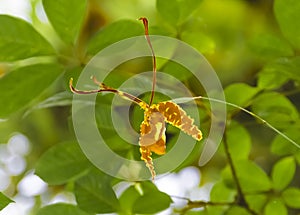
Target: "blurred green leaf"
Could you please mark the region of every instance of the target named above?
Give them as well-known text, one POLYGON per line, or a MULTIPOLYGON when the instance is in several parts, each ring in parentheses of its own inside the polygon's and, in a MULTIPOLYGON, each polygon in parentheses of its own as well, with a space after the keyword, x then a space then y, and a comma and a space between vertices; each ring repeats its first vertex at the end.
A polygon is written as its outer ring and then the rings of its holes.
POLYGON ((253 38, 250 42, 250 46, 253 52, 254 52, 259 56, 265 58, 286 57, 293 56, 294 52, 292 48, 288 42, 272 34, 262 34, 253 38))
POLYGON ((228 147, 233 160, 238 162, 238 160, 243 159, 248 159, 249 154, 251 149, 251 141, 250 136, 247 130, 241 125, 236 122, 232 121, 231 121, 230 125, 226 131, 228 147))
POLYGON ((197 8, 202 1, 203 0, 178 0, 178 4, 180 12, 180 21, 182 22, 189 18, 197 8))
POLYGON ((233 206, 231 207, 227 210, 225 214, 228 215, 238 215, 236 214, 241 215, 250 215, 252 214, 245 209, 245 208, 237 206, 233 206))
POLYGON ((120 41, 121 40, 132 37, 142 35, 143 33, 143 28, 142 24, 138 21, 126 20, 120 20, 109 25, 102 29, 97 33, 93 36, 89 42, 87 50, 88 53, 93 55, 95 54, 104 48, 112 44, 120 41))
POLYGON ((37 211, 37 215, 75 215, 92 215, 89 213, 87 213, 78 208, 77 206, 69 204, 61 203, 56 203, 58 204, 53 204, 46 206, 42 208, 37 211))
POLYGON ((283 203, 282 204, 281 200, 277 199, 276 200, 272 200, 268 202, 264 210, 264 215, 287 215, 288 213, 287 209, 283 203))
POLYGON ((68 43, 74 44, 74 43, 77 38, 82 22, 84 18, 87 5, 87 1, 85 0, 43 0, 43 6, 49 20, 56 31, 62 40, 68 43))
POLYGON ((0 15, 0 61, 11 61, 29 58, 29 57, 51 55, 56 54, 53 48, 46 39, 45 39, 34 29, 32 25, 21 19, 5 15, 0 15))
POLYGON ((292 180, 294 176, 296 169, 296 165, 295 161, 293 157, 285 157, 287 158, 283 158, 277 162, 276 163, 273 167, 272 174, 273 187, 277 190, 281 190, 285 188, 292 180))
POLYGON ((10 72, 1 78, 0 79, 0 118, 4 118, 16 111, 23 108, 53 83, 60 74, 62 70, 60 66, 56 64, 37 64, 19 68, 10 72))
POLYGON ((287 206, 292 207, 290 208, 300 209, 300 190, 299 188, 291 187, 292 188, 287 188, 287 189, 283 191, 282 195, 285 202, 287 206))
POLYGON ((124 204, 128 204, 125 208, 127 211, 131 209, 134 214, 153 214, 168 208, 170 205, 172 201, 170 197, 166 194, 158 190, 154 184, 148 181, 146 181, 135 185, 129 188, 125 191, 124 192, 120 198, 120 200, 124 207, 124 204), (129 205, 133 206, 131 207, 126 207, 129 205), (128 196, 131 195, 130 197, 128 196))
POLYGON ((246 195, 245 197, 248 204, 250 208, 259 214, 262 210, 264 206, 265 206, 268 199, 268 197, 264 194, 255 194, 251 195, 246 195))
POLYGON ((180 6, 177 0, 157 0, 156 2, 156 6, 157 10, 163 19, 171 24, 171 25, 176 26, 179 20, 180 14, 180 6))
POLYGON ((300 2, 297 0, 275 0, 274 5, 274 12, 277 20, 281 29, 281 30, 285 36, 295 47, 299 49, 300 47, 300 37, 299 39, 300 31, 300 22, 295 21, 300 19, 300 2))
POLYGON ((298 112, 297 110, 291 101, 283 95, 279 93, 275 92, 266 92, 256 97, 252 105, 252 111, 259 116, 270 123, 271 125, 276 127, 277 128, 286 128, 291 126, 291 124, 298 120, 298 112))
MULTIPOLYGON (((224 93, 225 93, 226 101, 237 105, 243 107, 247 106, 252 98, 259 92, 259 89, 254 87, 252 87, 244 83, 234 83, 236 84, 232 84, 225 88, 224 93)), ((232 111, 237 109, 235 108, 228 107, 228 111, 232 111)))
MULTIPOLYGON (((283 137, 281 135, 277 135, 273 141, 272 142, 271 149, 272 153, 276 154, 277 155, 290 155, 299 152, 299 149, 288 141, 283 137)), ((297 143, 299 143, 300 141, 300 139, 299 126, 295 125, 286 129, 283 133, 292 139, 297 143)))
POLYGON ((222 182, 217 182, 212 188, 211 192, 210 193, 210 200, 214 202, 223 202, 227 203, 230 202, 234 202, 236 193, 236 191, 232 189, 230 189, 222 182))
POLYGON ((300 83, 300 72, 298 68, 299 68, 300 64, 300 57, 294 57, 292 58, 279 58, 265 65, 258 75, 259 75, 258 83, 258 87, 264 89, 275 89, 280 87, 284 84, 289 80, 293 80, 297 82, 298 83, 300 83))
MULTIPOLYGON (((244 192, 250 192, 269 191, 271 188, 271 182, 268 177, 266 173, 257 165, 253 162, 249 160, 238 160, 240 161, 235 163, 235 167, 239 181, 244 192)), ((235 186, 235 182, 233 181, 232 174, 228 165, 222 172, 222 176, 225 182, 229 187, 233 187, 235 186)))
POLYGON ((214 40, 210 37, 202 32, 198 31, 183 31, 181 34, 181 40, 185 42, 192 46, 196 49, 202 54, 213 54, 215 50, 216 46, 214 40))
POLYGON ((94 171, 89 174, 83 177, 76 181, 75 186, 75 194, 78 205, 80 208, 90 213, 110 213, 115 212, 120 210, 120 204, 113 190, 109 177, 103 174, 98 171, 94 171))
POLYGON ((87 173, 90 169, 92 165, 89 162, 86 157, 81 150, 79 145, 75 142, 70 142, 66 143, 62 143, 54 146, 44 153, 38 161, 36 165, 36 169, 35 173, 39 176, 50 185, 58 185, 66 183, 71 180, 73 180, 87 173))
POLYGON ((1 191, 0 193, 0 211, 5 208, 8 204, 14 202, 14 201, 5 196, 1 191))

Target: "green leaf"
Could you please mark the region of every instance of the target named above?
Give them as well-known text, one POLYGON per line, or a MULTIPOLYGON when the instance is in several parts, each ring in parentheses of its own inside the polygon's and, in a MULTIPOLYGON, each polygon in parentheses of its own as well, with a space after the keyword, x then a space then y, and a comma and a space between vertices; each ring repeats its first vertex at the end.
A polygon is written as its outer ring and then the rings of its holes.
POLYGON ((292 187, 293 188, 288 188, 284 191, 283 191, 282 195, 285 202, 287 206, 292 207, 290 208, 300 209, 300 189, 292 187))
POLYGON ((143 28, 141 23, 137 21, 127 20, 122 20, 115 22, 107 26, 101 30, 94 36, 93 36, 89 42, 87 51, 88 53, 93 55, 95 54, 104 48, 112 44, 120 41, 124 39, 136 36, 142 35, 143 33, 143 28))
POLYGON ((75 194, 78 205, 81 209, 90 213, 110 213, 115 212, 120 210, 120 204, 112 188, 110 181, 106 175, 95 172, 91 172, 91 173, 83 177, 76 181, 75 186, 75 194))
POLYGON ((280 38, 275 35, 269 34, 263 34, 257 36, 251 40, 250 44, 252 51, 253 51, 259 56, 265 58, 271 58, 282 57, 287 56, 287 57, 295 55, 294 54, 294 52, 290 44, 286 41, 280 38))
POLYGON ((66 183, 71 180, 75 179, 85 174, 90 170, 91 166, 89 162, 86 157, 81 150, 79 145, 75 142, 70 142, 68 143, 64 143, 56 145, 51 148, 45 153, 42 156, 37 162, 36 169, 35 173, 39 176, 50 185, 57 185, 66 183))
MULTIPOLYGON (((224 94, 225 92, 226 101, 237 105, 243 107, 247 106, 252 98, 259 92, 259 89, 248 85, 243 83, 234 83, 236 84, 232 84, 225 88, 224 94)), ((231 111, 236 110, 235 108, 228 107, 228 111, 231 111)))
MULTIPOLYGON (((271 188, 271 183, 266 173, 258 166, 253 162, 248 160, 239 160, 241 161, 235 163, 235 167, 237 175, 238 178, 243 191, 246 192, 250 192, 269 191, 271 188)), ((222 175, 226 184, 228 184, 230 187, 235 185, 235 182, 233 181, 232 174, 229 168, 230 167, 228 167, 223 170, 222 175)))
POLYGON ((43 0, 43 6, 49 20, 61 39, 67 43, 73 44, 77 38, 81 26, 84 18, 87 5, 87 1, 85 0, 43 0))
POLYGON ((276 92, 267 92, 257 96, 253 103, 252 108, 253 112, 267 121, 272 125, 277 128, 286 128, 291 126, 294 122, 298 120, 298 111, 290 100, 281 94, 276 92))
POLYGON ((202 1, 200 0, 178 0, 178 4, 180 12, 180 21, 183 22, 189 18, 198 7, 199 5, 202 1))
POLYGON ((300 72, 298 68, 299 68, 300 64, 300 57, 295 57, 291 58, 279 58, 265 65, 263 69, 259 74, 258 84, 259 88, 266 89, 275 89, 280 87, 284 84, 289 80, 293 80, 299 83, 300 83, 300 72))
POLYGON ((75 215, 92 215, 89 213, 87 213, 78 208, 77 206, 69 204, 61 203, 56 203, 58 204, 54 204, 46 206, 42 208, 37 211, 37 215, 75 215))
POLYGON ((172 199, 167 194, 162 192, 158 190, 154 184, 148 181, 146 181, 139 184, 142 192, 142 195, 138 198, 136 200, 133 206, 132 210, 134 213, 143 214, 149 214, 156 213, 163 210, 168 208, 172 202, 172 199))
POLYGON ((226 211, 226 215, 238 215, 236 214, 241 215, 250 215, 252 214, 245 209, 245 208, 237 206, 233 206, 226 211))
POLYGON ((183 31, 181 34, 181 40, 185 42, 192 46, 200 52, 200 53, 205 54, 210 54, 214 53, 216 46, 214 40, 210 37, 202 32, 198 31, 192 31, 186 30, 188 31, 183 31))
POLYGON ((273 200, 269 201, 264 210, 264 215, 287 215, 288 213, 287 209, 283 203, 278 199, 273 200))
POLYGON ((0 61, 11 61, 29 58, 29 57, 47 55, 52 55, 55 53, 53 48, 30 24, 25 21, 21 19, 5 15, 0 15, 0 61))
POLYGON ((250 136, 247 130, 242 126, 236 122, 232 121, 230 125, 226 131, 228 147, 233 160, 238 162, 238 160, 245 159, 247 159, 249 155, 251 148, 251 141, 250 136))
POLYGON ((275 16, 277 20, 281 30, 286 38, 296 47, 299 49, 300 47, 300 23, 295 20, 300 20, 300 2, 297 0, 275 0, 274 5, 274 10, 275 16))
POLYGON ((259 214, 262 210, 264 206, 265 206, 268 199, 268 197, 264 194, 254 194, 249 195, 246 195, 245 197, 248 204, 250 208, 259 214))
POLYGON ((56 64, 37 64, 19 68, 10 72, 1 78, 0 79, 0 118, 4 118, 17 111, 25 106, 38 96, 56 80, 62 70, 60 66, 56 64))
POLYGON ((163 19, 171 24, 171 25, 176 26, 179 20, 180 16, 180 6, 177 0, 157 0, 156 2, 156 6, 157 10, 163 19))
POLYGON ((210 200, 214 202, 234 202, 236 193, 236 191, 228 188, 223 182, 217 182, 213 187, 210 193, 210 200))
POLYGON ((8 204, 14 202, 14 201, 5 196, 1 191, 0 193, 0 211, 5 208, 8 204))
POLYGON ((287 157, 278 161, 274 166, 272 170, 272 177, 273 185, 274 189, 279 190, 281 190, 287 187, 287 186, 292 180, 294 176, 296 168, 296 164, 295 161, 293 157, 287 157))
MULTIPOLYGON (((282 156, 283 155, 288 155, 295 154, 300 151, 299 150, 299 149, 288 141, 283 137, 281 135, 277 135, 272 142, 271 149, 272 153, 282 156)), ((299 126, 295 125, 286 129, 283 133, 287 136, 293 140, 297 143, 299 143, 300 141, 300 139, 299 126)))

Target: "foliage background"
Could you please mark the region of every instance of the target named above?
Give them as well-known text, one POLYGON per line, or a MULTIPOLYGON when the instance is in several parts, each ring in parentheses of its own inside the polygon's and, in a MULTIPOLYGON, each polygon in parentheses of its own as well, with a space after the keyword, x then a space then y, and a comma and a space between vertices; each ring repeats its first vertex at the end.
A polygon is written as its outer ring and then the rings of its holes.
MULTIPOLYGON (((107 213, 130 214, 154 214, 167 208, 167 213, 205 214, 297 214, 300 207, 299 171, 300 153, 298 148, 258 120, 236 109, 229 108, 227 125, 223 143, 214 157, 206 166, 200 168, 197 163, 199 151, 197 146, 191 157, 176 170, 183 177, 178 186, 184 187, 188 176, 179 171, 192 166, 194 171, 201 171, 201 180, 191 190, 212 185, 206 192, 210 199, 199 196, 193 199, 188 190, 178 194, 182 201, 173 197, 173 204, 169 195, 159 191, 155 184, 148 182, 125 183, 108 176, 93 167, 81 152, 73 132, 70 114, 71 95, 67 85, 70 77, 77 77, 84 66, 93 55, 103 48, 121 39, 143 34, 142 24, 134 20, 142 16, 149 17, 151 34, 167 35, 183 40, 205 55, 218 74, 224 87, 227 101, 249 109, 261 117, 296 142, 300 143, 299 104, 300 61, 299 56, 300 2, 296 0, 277 0, 273 1, 245 0, 179 0, 175 1, 167 0, 148 1, 142 0, 121 1, 117 0, 71 0, 32 0, 30 13, 28 13, 30 24, 18 19, 3 15, 0 16, 0 110, 1 175, 9 175, 10 183, 0 192, 0 209, 4 208, 10 201, 9 197, 17 202, 22 193, 19 185, 33 171, 47 183, 47 189, 31 195, 33 202, 28 213, 43 215, 48 214, 86 214, 107 213), (18 134, 24 134, 30 143, 30 152, 19 145, 12 147, 12 140, 18 134), (18 172, 8 171, 18 167, 18 160, 6 157, 13 152, 26 160, 26 166, 18 172), (44 206, 60 194, 64 194, 64 203, 60 203, 44 206), (17 164, 10 168, 8 164, 17 164), (46 14, 41 12, 44 7, 46 14), (117 187, 123 187, 123 192, 117 187)), ((143 59, 123 65, 107 83, 116 87, 124 80, 136 73, 151 69, 151 60, 143 59)), ((182 79, 195 95, 202 95, 201 87, 185 71, 183 77, 181 68, 170 63, 159 69, 182 79)), ((125 143, 114 143, 113 148, 124 156, 138 158, 138 149, 125 143)), ((203 111, 204 120, 203 127, 204 132, 208 128, 210 115, 203 111)), ((139 123, 139 113, 134 112, 134 123, 139 123)), ((109 104, 109 98, 102 100, 99 104, 109 104)), ((169 130, 169 136, 176 135, 177 130, 169 130)), ((105 112, 99 112, 99 119, 105 118, 105 112)), ((199 105, 200 110, 205 110, 205 102, 199 105)))

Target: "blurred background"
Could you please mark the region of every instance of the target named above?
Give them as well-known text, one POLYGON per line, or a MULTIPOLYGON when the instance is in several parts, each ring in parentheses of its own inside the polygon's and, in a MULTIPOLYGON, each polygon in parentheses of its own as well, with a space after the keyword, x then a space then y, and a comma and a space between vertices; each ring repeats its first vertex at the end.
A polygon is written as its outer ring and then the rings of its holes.
MULTIPOLYGON (((217 73, 224 87, 237 82, 243 82, 255 87, 257 83, 257 74, 265 63, 279 56, 275 49, 270 53, 264 53, 257 44, 261 44, 264 38, 273 35, 279 38, 283 38, 273 12, 273 0, 202 0, 197 4, 191 18, 176 30, 165 21, 164 15, 157 13, 156 0, 89 0, 88 14, 85 20, 84 29, 80 36, 82 43, 100 29, 120 19, 126 19, 135 20, 140 17, 148 17, 150 24, 150 34, 166 35, 178 38, 190 44, 205 56, 217 73)), ((61 104, 54 107, 39 104, 55 92, 68 90, 67 81, 70 76, 68 72, 61 80, 55 83, 25 110, 17 112, 7 119, 0 119, 0 191, 13 198, 16 203, 10 205, 2 211, 0 211, 0 215, 21 215, 34 214, 35 209, 43 205, 55 202, 75 202, 74 195, 61 187, 49 187, 38 176, 34 175, 35 164, 42 154, 53 145, 75 138, 70 123, 70 106, 61 101, 61 104)), ((185 196, 194 199, 208 200, 211 187, 219 177, 219 170, 223 167, 224 155, 217 154, 209 164, 201 169, 191 166, 184 168, 180 171, 169 175, 156 182, 159 189, 172 195, 185 196)), ((41 0, 0 0, 0 14, 7 14, 21 18, 32 24, 37 31, 54 44, 58 50, 63 50, 64 46, 49 23, 43 9, 41 0)), ((267 141, 274 135, 268 128, 255 129, 256 124, 249 124, 248 128, 254 134, 251 154, 268 172, 275 157, 269 153, 267 141)), ((10 65, 0 62, 0 77, 10 65)), ((197 92, 197 85, 190 80, 187 83, 193 92, 197 92)), ((74 63, 62 58, 71 71, 74 63)), ((293 101, 299 104, 300 99, 293 97, 293 101)), ((243 123, 250 118, 241 116, 243 123)), ((176 200, 180 206, 180 201, 176 200)))

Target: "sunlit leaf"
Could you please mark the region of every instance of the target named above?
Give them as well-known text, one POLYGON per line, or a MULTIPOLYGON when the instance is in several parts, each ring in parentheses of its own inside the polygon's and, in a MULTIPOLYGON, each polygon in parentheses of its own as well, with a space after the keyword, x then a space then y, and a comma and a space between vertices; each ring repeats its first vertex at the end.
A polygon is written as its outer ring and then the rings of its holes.
POLYGON ((300 35, 300 23, 294 20, 300 20, 300 2, 297 0, 275 0, 274 5, 274 12, 277 20, 279 24, 281 30, 285 36, 295 47, 300 48, 300 39, 298 35, 300 35))
POLYGON ((14 201, 5 196, 1 191, 0 193, 0 211, 4 208, 10 203, 14 202, 14 201))
POLYGON ((300 209, 300 190, 299 188, 291 187, 292 188, 287 188, 287 189, 283 191, 282 195, 285 202, 287 206, 292 207, 290 208, 300 209))
POLYGON ((278 190, 282 190, 283 189, 290 183, 294 176, 296 168, 296 164, 294 158, 292 157, 287 157, 278 161, 273 167, 272 173, 272 177, 273 185, 274 189, 278 190))
POLYGON ((55 185, 67 183, 68 181, 73 180, 87 173, 90 169, 92 165, 89 162, 86 157, 81 150, 79 145, 75 142, 70 142, 68 143, 64 143, 56 145, 51 148, 45 153, 40 158, 36 165, 36 169, 35 173, 48 183, 48 184, 55 185))
POLYGON ((198 7, 199 5, 202 1, 200 0, 177 0, 178 2, 180 13, 180 21, 182 22, 189 18, 198 7))
POLYGON ((270 200, 267 204, 264 210, 264 214, 267 215, 287 215, 288 213, 287 209, 283 203, 278 199, 274 199, 276 200, 270 200))
POLYGON ((59 75, 62 70, 60 66, 56 64, 37 64, 19 68, 10 72, 6 75, 0 78, 0 118, 8 117, 12 113, 23 108, 35 98, 39 95, 54 82, 59 75), (25 91, 27 93, 21 93, 25 91))
POLYGON ((61 39, 67 43, 73 44, 77 38, 81 25, 84 18, 87 4, 86 0, 43 0, 43 5, 48 18, 61 39))
POLYGON ((62 203, 56 203, 58 204, 54 204, 46 206, 42 208, 37 211, 37 215, 75 215, 90 215, 92 214, 83 211, 76 206, 74 205, 62 203))
POLYGON ((268 199, 266 195, 262 194, 256 194, 252 195, 253 194, 249 195, 245 195, 246 200, 250 208, 255 211, 259 214, 262 210, 264 206, 265 206, 268 199))
POLYGON ((83 177, 76 181, 75 186, 75 194, 78 205, 81 209, 90 213, 110 213, 115 212, 120 210, 120 204, 112 188, 110 181, 106 175, 94 172, 91 173, 83 177))
POLYGON ((37 56, 53 55, 55 53, 53 48, 30 24, 25 21, 21 19, 5 15, 0 15, 0 61, 11 61, 28 58, 30 57, 37 56))
POLYGON ((232 207, 226 211, 226 215, 237 215, 235 214, 244 215, 251 215, 251 213, 244 208, 242 207, 236 206, 234 206, 232 207))
POLYGON ((185 42, 197 49, 201 54, 213 54, 215 51, 216 45, 213 39, 207 35, 202 32, 198 31, 183 31, 181 34, 181 40, 185 42))
POLYGON ((216 202, 233 202, 236 194, 236 191, 232 189, 230 189, 222 182, 217 182, 213 187, 210 193, 210 197, 211 201, 216 202))
POLYGON ((114 43, 124 39, 136 36, 142 35, 143 33, 143 28, 139 21, 125 20, 120 20, 109 25, 102 29, 97 33, 92 38, 89 42, 88 46, 88 50, 87 50, 89 54, 95 54, 104 48, 114 43))

